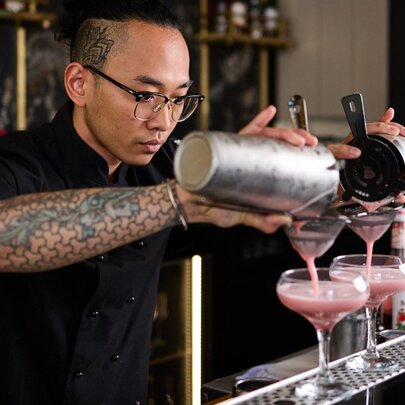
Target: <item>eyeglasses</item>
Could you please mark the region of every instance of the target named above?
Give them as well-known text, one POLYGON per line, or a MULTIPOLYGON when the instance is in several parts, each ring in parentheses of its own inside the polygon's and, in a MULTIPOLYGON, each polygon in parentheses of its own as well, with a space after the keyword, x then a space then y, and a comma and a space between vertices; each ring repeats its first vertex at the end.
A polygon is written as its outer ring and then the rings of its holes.
POLYGON ((134 111, 134 117, 141 121, 147 121, 152 119, 163 110, 164 106, 167 104, 171 113, 171 119, 176 122, 180 122, 184 121, 191 116, 205 97, 198 94, 193 94, 170 98, 161 93, 155 92, 138 92, 122 84, 91 65, 84 65, 84 68, 88 69, 110 82, 116 86, 132 95, 135 99, 136 103, 134 111))

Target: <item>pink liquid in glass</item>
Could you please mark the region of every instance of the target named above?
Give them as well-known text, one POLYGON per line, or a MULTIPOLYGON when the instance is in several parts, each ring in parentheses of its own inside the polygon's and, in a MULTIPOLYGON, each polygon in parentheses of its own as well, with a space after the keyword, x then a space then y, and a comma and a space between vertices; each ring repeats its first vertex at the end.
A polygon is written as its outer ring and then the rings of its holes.
POLYGON ((359 200, 354 197, 353 196, 353 200, 360 204, 363 207, 370 213, 374 212, 380 208, 392 202, 393 198, 390 196, 380 201, 372 202, 368 202, 359 200))
POLYGON ((319 290, 317 294, 305 284, 288 284, 282 285, 277 289, 277 293, 280 300, 287 308, 300 314, 313 324, 316 329, 319 329, 331 331, 337 322, 350 313, 362 308, 366 303, 368 296, 368 291, 363 293, 349 283, 341 283, 327 282, 319 285, 319 290))
POLYGON ((365 241, 366 245, 366 273, 370 275, 370 270, 372 258, 374 242, 380 238, 388 229, 392 223, 392 219, 380 219, 373 216, 364 216, 357 218, 353 218, 350 228, 365 241))
POLYGON ((405 275, 400 269, 396 268, 385 268, 384 270, 380 270, 374 267, 368 277, 369 281, 370 291, 369 299, 367 301, 366 306, 371 307, 378 307, 388 296, 393 295, 398 292, 405 290, 405 275))

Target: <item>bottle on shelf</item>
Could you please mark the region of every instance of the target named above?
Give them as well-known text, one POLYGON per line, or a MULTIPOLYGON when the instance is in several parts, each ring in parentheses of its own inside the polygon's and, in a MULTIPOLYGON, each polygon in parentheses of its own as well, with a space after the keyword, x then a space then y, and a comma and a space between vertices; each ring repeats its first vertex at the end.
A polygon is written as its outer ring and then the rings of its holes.
POLYGON ((248 9, 246 1, 237 1, 233 0, 230 5, 230 28, 231 32, 242 33, 246 31, 248 23, 248 9))
POLYGON ((4 6, 7 11, 14 12, 20 12, 24 10, 25 6, 24 2, 23 1, 15 0, 7 0, 5 1, 4 2, 4 6))
POLYGON ((279 26, 279 11, 277 7, 277 0, 263 0, 262 16, 263 24, 263 30, 265 35, 269 36, 273 36, 277 33, 279 26))
POLYGON ((215 19, 215 26, 214 28, 217 33, 225 34, 228 30, 228 5, 226 0, 220 0, 216 2, 215 19))
MULTIPOLYGON (((395 254, 401 258, 404 263, 405 261, 405 209, 400 209, 398 211, 391 228, 391 254, 395 254)), ((405 329, 405 291, 395 294, 392 298, 392 315, 391 328, 396 329, 405 329)))
POLYGON ((260 0, 250 0, 249 3, 249 30, 251 37, 256 38, 258 38, 262 37, 263 33, 263 29, 261 13, 260 0))

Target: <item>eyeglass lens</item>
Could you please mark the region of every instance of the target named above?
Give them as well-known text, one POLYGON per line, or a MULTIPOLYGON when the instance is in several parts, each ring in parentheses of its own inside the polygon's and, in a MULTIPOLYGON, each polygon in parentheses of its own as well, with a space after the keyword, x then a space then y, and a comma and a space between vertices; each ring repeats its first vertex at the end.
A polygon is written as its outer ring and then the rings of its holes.
POLYGON ((169 104, 168 108, 170 108, 172 121, 183 121, 189 117, 196 109, 199 103, 199 97, 194 97, 186 98, 182 99, 178 102, 167 101, 164 97, 157 95, 147 95, 140 100, 137 104, 134 112, 137 119, 143 120, 147 120, 151 119, 159 113, 160 113, 167 103, 169 104))

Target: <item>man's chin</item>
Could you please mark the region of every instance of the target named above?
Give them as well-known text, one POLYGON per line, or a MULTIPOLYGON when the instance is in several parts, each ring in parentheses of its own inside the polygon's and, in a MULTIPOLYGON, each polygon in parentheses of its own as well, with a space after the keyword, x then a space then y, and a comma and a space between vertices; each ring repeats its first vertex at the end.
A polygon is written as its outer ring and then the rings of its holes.
POLYGON ((149 164, 152 160, 155 155, 153 154, 145 156, 145 155, 134 158, 129 158, 125 160, 122 160, 127 164, 133 166, 145 166, 149 164))

